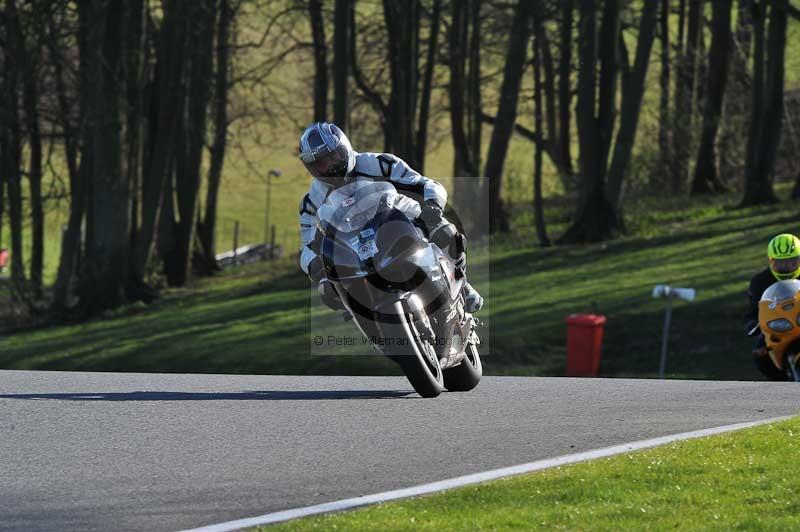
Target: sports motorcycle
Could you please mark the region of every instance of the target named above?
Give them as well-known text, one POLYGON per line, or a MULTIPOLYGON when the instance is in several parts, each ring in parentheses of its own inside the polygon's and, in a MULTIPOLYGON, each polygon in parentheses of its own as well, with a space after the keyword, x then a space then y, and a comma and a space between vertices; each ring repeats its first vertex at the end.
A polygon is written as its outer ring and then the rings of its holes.
POLYGON ((764 336, 769 355, 774 365, 780 370, 785 372, 791 381, 800 382, 800 369, 797 364, 800 359, 800 280, 786 280, 773 283, 763 294, 759 303, 759 327, 764 336))
POLYGON ((450 391, 466 391, 476 387, 483 373, 478 349, 480 341, 476 331, 479 323, 465 308, 462 290, 465 281, 449 254, 427 239, 425 230, 414 222, 421 210, 419 203, 400 194, 388 183, 369 180, 358 180, 334 189, 318 211, 318 228, 321 234, 320 251, 327 279, 319 286, 322 294, 326 283, 330 284, 356 325, 372 346, 399 365, 416 392, 425 397, 437 397, 445 388, 450 391))

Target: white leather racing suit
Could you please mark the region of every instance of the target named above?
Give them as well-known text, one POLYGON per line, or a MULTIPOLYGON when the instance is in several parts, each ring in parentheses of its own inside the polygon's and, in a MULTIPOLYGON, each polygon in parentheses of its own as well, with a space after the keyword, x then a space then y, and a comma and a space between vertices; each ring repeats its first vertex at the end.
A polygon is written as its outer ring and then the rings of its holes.
MULTIPOLYGON (((353 170, 349 175, 353 177, 366 177, 391 183, 400 193, 419 201, 433 201, 443 210, 447 200, 447 193, 444 187, 436 181, 420 175, 401 159, 391 154, 367 153, 356 153, 355 158, 356 162, 353 170)), ((300 266, 307 275, 309 265, 318 254, 310 247, 316 236, 317 208, 322 205, 334 187, 318 180, 314 179, 308 192, 300 203, 300 229, 302 246, 300 258, 300 266)))

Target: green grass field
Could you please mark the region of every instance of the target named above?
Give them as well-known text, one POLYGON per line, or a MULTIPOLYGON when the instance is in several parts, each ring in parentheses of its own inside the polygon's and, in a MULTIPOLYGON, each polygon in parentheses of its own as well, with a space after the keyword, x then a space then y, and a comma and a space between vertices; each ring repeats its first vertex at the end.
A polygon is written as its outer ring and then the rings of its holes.
MULTIPOLYGON (((470 276, 488 300, 481 314, 485 372, 492 374, 562 375, 565 367, 566 315, 594 310, 608 316, 601 369, 602 375, 652 377, 657 373, 664 303, 650 298, 653 285, 661 283, 697 288, 699 297, 692 304, 678 303, 675 307, 667 372, 672 378, 760 379, 750 364, 750 341, 742 335, 741 324, 748 278, 764 265, 764 246, 772 235, 797 228, 800 218, 795 204, 741 210, 733 209, 734 195, 708 200, 640 198, 629 207, 629 235, 611 242, 583 247, 536 248, 524 205, 518 207, 514 236, 494 239, 470 250, 470 276)), ((185 289, 169 290, 153 306, 133 305, 86 323, 22 332, 0 338, 0 367, 21 369, 312 374, 384 374, 397 372, 393 365, 380 356, 318 356, 331 351, 313 349, 312 335, 355 331, 351 323, 343 323, 338 315, 310 305, 316 298, 291 257, 281 261, 243 267, 214 278, 198 281, 185 289)), ((548 204, 549 216, 563 225, 569 213, 557 202, 548 204)))
POLYGON ((383 504, 352 512, 308 518, 258 530, 341 530, 356 531, 379 530, 552 530, 797 530, 800 526, 800 504, 796 495, 800 489, 796 453, 800 452, 800 419, 795 418, 788 421, 707 438, 676 443, 663 447, 554 469, 454 490, 442 494, 383 504))

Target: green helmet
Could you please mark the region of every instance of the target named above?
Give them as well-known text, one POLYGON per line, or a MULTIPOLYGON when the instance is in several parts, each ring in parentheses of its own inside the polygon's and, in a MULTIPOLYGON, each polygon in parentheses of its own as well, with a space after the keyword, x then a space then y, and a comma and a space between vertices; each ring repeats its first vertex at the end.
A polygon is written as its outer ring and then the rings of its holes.
POLYGON ((785 233, 775 237, 768 243, 768 256, 770 269, 774 277, 778 280, 786 280, 797 279, 800 275, 800 238, 792 234, 785 233))

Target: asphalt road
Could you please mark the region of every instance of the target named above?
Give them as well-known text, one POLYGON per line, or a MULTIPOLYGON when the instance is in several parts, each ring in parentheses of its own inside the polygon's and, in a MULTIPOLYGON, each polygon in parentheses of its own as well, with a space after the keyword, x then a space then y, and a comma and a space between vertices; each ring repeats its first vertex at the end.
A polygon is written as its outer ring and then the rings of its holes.
POLYGON ((0 371, 0 530, 176 530, 361 495, 369 494, 616 444, 704 428, 799 413, 800 387, 787 383, 528 378, 485 378, 475 391, 425 400, 417 397, 403 378, 235 376, 0 371))

